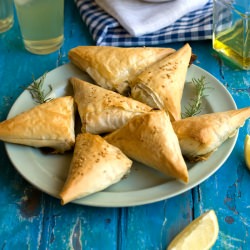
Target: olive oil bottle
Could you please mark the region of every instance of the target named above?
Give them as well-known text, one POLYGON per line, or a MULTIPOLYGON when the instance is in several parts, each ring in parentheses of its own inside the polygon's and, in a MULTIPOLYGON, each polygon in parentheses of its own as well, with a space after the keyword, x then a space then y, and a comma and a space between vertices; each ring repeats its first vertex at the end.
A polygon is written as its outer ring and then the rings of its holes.
POLYGON ((220 54, 231 62, 237 65, 241 68, 246 70, 250 70, 250 4, 250 0, 214 0, 213 19, 213 48, 220 54))
POLYGON ((237 64, 240 68, 245 69, 250 69, 250 34, 249 36, 250 28, 250 21, 248 20, 238 20, 234 25, 234 26, 227 30, 221 32, 217 34, 213 41, 213 48, 232 62, 237 64), (249 26, 249 29, 246 28, 249 26), (246 22, 245 24, 242 22, 246 22))

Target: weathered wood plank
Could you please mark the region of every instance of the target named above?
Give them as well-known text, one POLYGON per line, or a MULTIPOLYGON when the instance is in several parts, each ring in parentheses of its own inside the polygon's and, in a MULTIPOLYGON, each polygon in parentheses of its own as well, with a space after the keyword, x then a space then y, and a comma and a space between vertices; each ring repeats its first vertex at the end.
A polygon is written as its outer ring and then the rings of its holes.
POLYGON ((0 178, 1 187, 0 198, 0 245, 1 249, 29 249, 35 249, 40 236, 39 231, 42 227, 41 223, 43 216, 42 210, 40 202, 41 193, 29 185, 14 169, 4 153, 5 151, 2 142, 0 145, 1 154, 0 163, 0 169, 1 173, 0 178))
POLYGON ((123 217, 121 247, 120 249, 135 249, 139 250, 148 249, 166 249, 166 247, 177 233, 188 224, 192 220, 193 216, 192 191, 188 191, 173 198, 147 205, 129 208, 123 212, 123 217))
MULTIPOLYGON (((218 217, 220 230, 218 239, 213 249, 247 249, 250 244, 249 229, 249 216, 250 212, 249 207, 250 195, 248 191, 248 186, 250 179, 250 175, 249 171, 246 167, 244 160, 244 140, 247 133, 250 134, 250 128, 249 121, 247 121, 244 127, 240 129, 239 136, 235 147, 229 158, 219 170, 206 181, 194 189, 194 198, 195 217, 199 216, 200 214, 209 209, 214 209, 218 217)), ((249 72, 233 68, 216 56, 216 54, 212 51, 212 57, 208 55, 204 61, 202 59, 201 64, 203 68, 208 67, 208 71, 211 71, 224 85, 232 95, 239 108, 245 107, 250 105, 250 81, 249 72)), ((203 49, 201 55, 205 56, 205 54, 203 49)))
POLYGON ((98 249, 102 246, 108 249, 117 249, 117 223, 118 209, 108 208, 96 208, 71 204, 65 206, 61 206, 58 200, 52 198, 46 197, 44 207, 46 215, 43 222, 43 226, 41 236, 41 249, 73 249, 77 250, 82 249, 98 249))

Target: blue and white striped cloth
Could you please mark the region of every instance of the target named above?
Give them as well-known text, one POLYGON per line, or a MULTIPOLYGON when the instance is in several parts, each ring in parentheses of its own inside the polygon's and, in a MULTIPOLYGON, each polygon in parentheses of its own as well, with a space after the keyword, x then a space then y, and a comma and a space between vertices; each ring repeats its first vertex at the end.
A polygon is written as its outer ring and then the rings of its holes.
POLYGON ((182 41, 189 41, 211 39, 212 35, 212 11, 213 5, 212 0, 209 0, 207 4, 201 9, 191 12, 180 19, 173 24, 158 31, 137 37, 131 36, 118 22, 118 21, 108 14, 96 4, 94 0, 75 0, 77 6, 80 12, 82 19, 86 24, 93 38, 97 45, 114 46, 120 46, 124 47, 131 46, 150 46, 182 41))

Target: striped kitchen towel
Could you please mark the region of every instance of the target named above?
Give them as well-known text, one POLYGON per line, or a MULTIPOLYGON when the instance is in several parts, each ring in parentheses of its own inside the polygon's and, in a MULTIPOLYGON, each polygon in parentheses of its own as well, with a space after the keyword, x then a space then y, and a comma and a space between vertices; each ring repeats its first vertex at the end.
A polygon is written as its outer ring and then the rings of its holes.
POLYGON ((212 11, 213 5, 212 0, 210 0, 200 9, 190 12, 172 24, 157 31, 139 36, 133 36, 120 25, 118 21, 98 6, 94 0, 75 0, 77 6, 83 21, 84 21, 97 45, 110 46, 148 46, 159 45, 173 42, 184 41, 189 41, 211 39, 212 35, 212 11))

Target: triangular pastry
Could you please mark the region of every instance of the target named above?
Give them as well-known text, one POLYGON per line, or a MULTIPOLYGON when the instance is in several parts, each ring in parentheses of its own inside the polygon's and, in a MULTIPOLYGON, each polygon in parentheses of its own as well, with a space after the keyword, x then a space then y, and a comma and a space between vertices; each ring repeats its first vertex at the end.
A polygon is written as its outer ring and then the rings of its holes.
POLYGON ((104 137, 109 143, 119 148, 129 157, 156 169, 168 176, 170 176, 181 180, 186 183, 188 182, 188 172, 187 167, 182 155, 177 137, 174 132, 169 117, 165 111, 152 111, 152 112, 137 116, 128 121, 128 123, 121 128, 104 137))
POLYGON ((54 99, 48 102, 36 106, 27 111, 21 113, 14 117, 0 123, 0 140, 12 143, 36 147, 50 147, 56 150, 55 152, 63 153, 65 151, 70 149, 74 144, 75 140, 74 123, 75 125, 74 112, 74 102, 73 97, 67 96, 54 99))
POLYGON ((170 55, 166 56, 149 67, 134 79, 131 84, 131 94, 133 98, 143 102, 154 108, 163 109, 169 112, 170 117, 171 121, 173 121, 181 119, 181 102, 187 71, 191 57, 192 52, 190 47, 187 43, 186 45, 170 55))
POLYGON ((233 110, 222 112, 213 113, 196 116, 187 118, 177 121, 172 124, 175 131, 179 140, 180 145, 182 152, 185 157, 191 161, 195 161, 206 160, 210 155, 214 151, 226 140, 231 137, 234 136, 238 128, 244 124, 245 120, 250 117, 250 107, 237 110, 233 110))
POLYGON ((82 122, 82 132, 87 132, 95 134, 100 134, 114 131, 116 129, 121 127, 130 119, 134 116, 140 114, 151 111, 153 109, 146 105, 131 98, 123 96, 118 93, 114 92, 84 81, 77 78, 71 78, 70 81, 73 87, 74 93, 74 98, 76 103, 78 107, 78 111, 82 122))
POLYGON ((122 94, 126 94, 129 89, 129 85, 128 82, 132 80, 136 75, 143 71, 146 67, 167 55, 174 52, 176 50, 169 48, 148 48, 144 47, 136 48, 123 48, 108 46, 80 46, 70 50, 68 55, 71 62, 75 65, 82 70, 86 72, 95 80, 97 84, 104 88, 118 92, 122 94))
POLYGON ((111 145, 98 135, 94 135, 88 133, 78 134, 76 140, 73 156, 66 181, 59 195, 63 205, 73 200, 78 199, 102 190, 121 180, 124 175, 128 173, 132 165, 132 161, 128 158, 117 148, 111 145))

